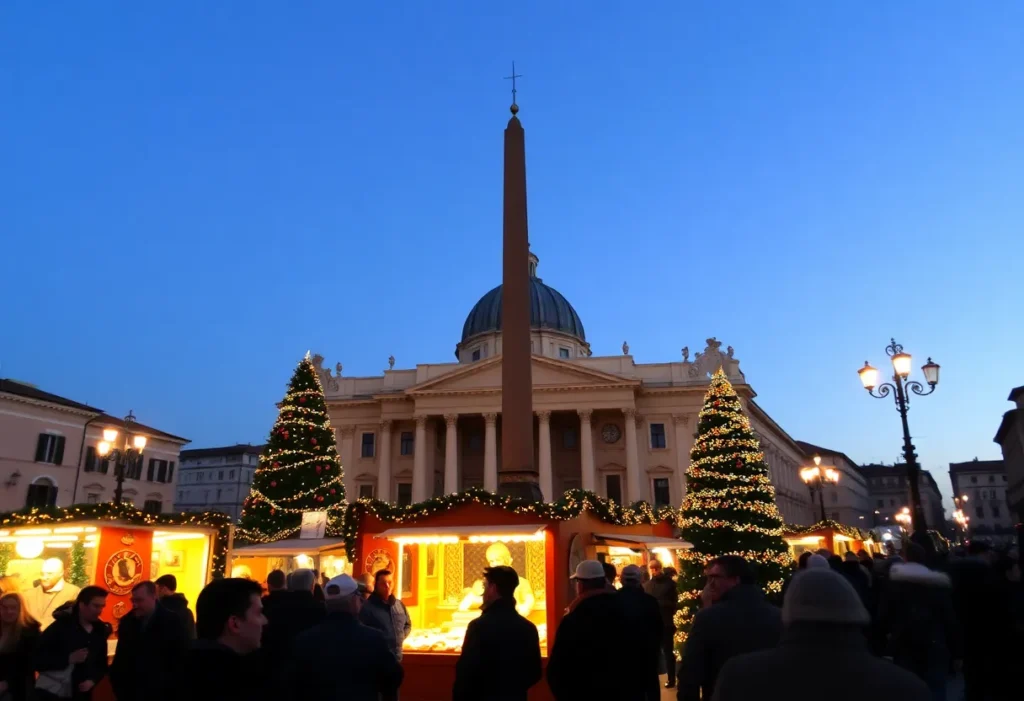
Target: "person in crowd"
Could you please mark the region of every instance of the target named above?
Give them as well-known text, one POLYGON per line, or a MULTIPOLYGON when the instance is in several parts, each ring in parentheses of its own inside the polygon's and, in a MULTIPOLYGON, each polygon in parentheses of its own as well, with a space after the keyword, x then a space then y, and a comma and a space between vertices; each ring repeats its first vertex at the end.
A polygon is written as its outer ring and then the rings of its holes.
POLYGON ((838 572, 846 577, 857 592, 870 616, 875 610, 871 594, 871 576, 861 565, 855 553, 848 551, 844 556, 838 572))
POLYGON ((275 698, 272 686, 267 683, 267 673, 261 665, 262 660, 254 654, 260 647, 263 628, 267 622, 262 611, 262 587, 258 582, 240 578, 225 578, 211 581, 202 591, 196 599, 196 622, 197 640, 186 654, 178 698, 187 701, 223 701, 227 699, 243 699, 247 701, 269 701, 275 698))
POLYGON ((65 580, 65 564, 60 558, 48 558, 42 563, 40 577, 37 585, 24 594, 24 601, 30 615, 39 622, 43 631, 53 622, 53 615, 56 610, 65 605, 74 603, 80 591, 78 587, 65 580))
POLYGON ((280 603, 287 599, 287 579, 285 573, 279 569, 275 569, 268 574, 266 580, 266 592, 263 596, 262 601, 264 615, 269 619, 272 614, 270 612, 280 603))
POLYGON ((604 571, 604 575, 609 589, 614 590, 616 589, 615 584, 617 573, 615 566, 611 563, 603 560, 602 565, 604 571))
POLYGON ((608 589, 603 564, 595 559, 580 562, 572 578, 576 584, 577 596, 569 606, 558 627, 550 653, 547 671, 547 681, 552 694, 560 701, 582 699, 643 699, 643 690, 635 686, 636 681, 619 672, 601 673, 601 670, 619 670, 631 644, 631 634, 626 625, 624 613, 617 594, 608 589))
POLYGON ((190 640, 195 639, 196 635, 195 628, 195 621, 193 613, 189 608, 187 598, 182 594, 177 592, 177 578, 172 574, 165 574, 154 580, 159 604, 179 617, 187 633, 190 640))
POLYGON ((33 660, 40 636, 40 625, 29 614, 20 594, 12 591, 0 595, 0 699, 7 701, 27 701, 34 687, 35 675, 33 669, 33 660))
POLYGON ((369 599, 373 592, 374 577, 368 572, 364 572, 356 578, 360 586, 360 593, 364 600, 369 599))
POLYGON ((478 699, 490 699, 496 701, 526 701, 529 688, 541 680, 542 673, 539 638, 536 626, 517 612, 516 607, 515 591, 519 584, 519 577, 513 568, 505 566, 486 567, 483 574, 484 584, 482 615, 469 623, 456 669, 452 697, 453 701, 474 701, 478 699))
POLYGON ((263 632, 262 646, 265 654, 269 659, 284 659, 293 641, 298 634, 322 622, 327 613, 322 602, 316 602, 313 592, 316 580, 313 570, 308 569, 298 569, 287 575, 287 591, 272 589, 267 598, 264 614, 268 622, 263 632))
POLYGON ((144 580, 131 590, 132 611, 120 619, 115 656, 110 668, 110 681, 118 701, 177 701, 175 685, 179 682, 185 658, 191 639, 187 625, 181 616, 164 607, 158 600, 156 584, 144 580))
POLYGON ((359 614, 360 621, 370 627, 379 630, 388 641, 390 648, 398 661, 402 661, 402 645, 411 630, 411 621, 404 604, 393 595, 394 579, 390 570, 380 570, 375 574, 373 594, 366 602, 359 614))
POLYGON ((376 701, 380 698, 395 698, 403 677, 403 671, 383 633, 359 623, 359 613, 364 605, 361 588, 358 582, 346 573, 330 579, 324 587, 327 616, 323 622, 299 634, 294 643, 289 688, 294 699, 344 699, 354 701, 376 701))
POLYGON ((912 542, 907 548, 907 562, 892 564, 885 598, 879 605, 878 624, 888 640, 887 650, 897 665, 914 673, 927 684, 935 701, 944 701, 951 657, 960 658, 950 578, 944 573, 931 570, 923 564, 928 552, 920 545, 912 542))
POLYGON ((782 613, 784 628, 781 641, 777 647, 735 656, 722 666, 712 699, 716 701, 747 701, 751 699, 783 699, 793 701, 930 701, 927 686, 912 674, 871 654, 862 630, 869 623, 869 616, 856 592, 846 578, 826 568, 807 568, 795 576, 785 598, 782 613))
POLYGON ((991 698, 1000 698, 1004 672, 998 667, 1000 652, 1009 633, 1009 620, 1006 614, 1008 603, 1004 597, 1005 591, 993 566, 997 558, 989 544, 975 539, 969 543, 966 557, 959 560, 949 568, 953 586, 953 603, 962 638, 964 691, 966 701, 986 701, 991 698))
POLYGON ((674 643, 675 625, 674 618, 678 608, 678 593, 676 585, 668 571, 658 559, 652 559, 648 565, 650 579, 644 586, 644 590, 649 594, 654 597, 658 604, 662 622, 661 643, 661 653, 664 659, 663 663, 667 672, 666 688, 674 688, 676 681, 676 665, 674 649, 674 643))
POLYGON ((325 595, 320 580, 320 574, 318 570, 312 570, 313 576, 313 584, 312 593, 315 601, 321 604, 325 602, 325 595))
POLYGON ((38 673, 34 697, 40 701, 67 699, 74 701, 88 701, 95 687, 107 673, 107 640, 113 631, 110 625, 100 619, 108 594, 102 587, 87 586, 80 590, 74 603, 65 605, 53 612, 53 623, 41 635, 33 666, 38 673))
POLYGON ((712 605, 697 612, 688 635, 679 668, 677 698, 681 701, 697 701, 711 698, 722 666, 730 659, 738 655, 775 646, 779 641, 782 625, 779 609, 766 602, 763 593, 757 585, 754 570, 743 558, 732 554, 712 559, 705 572, 706 582, 705 592, 712 605))
MULTIPOLYGON (((793 575, 807 569, 808 562, 814 553, 808 550, 801 553, 797 560, 797 568, 793 575)), ((781 595, 783 601, 788 589, 793 579, 792 575, 783 584, 781 595)))
POLYGON ((663 627, 662 611, 657 599, 643 590, 642 583, 642 569, 636 565, 630 564, 623 568, 620 574, 621 589, 616 592, 625 617, 626 625, 631 634, 631 644, 624 672, 643 690, 647 701, 659 701, 660 695, 658 675, 659 659, 662 655, 663 627))
POLYGON ((829 564, 828 559, 819 554, 815 553, 807 559, 807 569, 829 569, 829 564))

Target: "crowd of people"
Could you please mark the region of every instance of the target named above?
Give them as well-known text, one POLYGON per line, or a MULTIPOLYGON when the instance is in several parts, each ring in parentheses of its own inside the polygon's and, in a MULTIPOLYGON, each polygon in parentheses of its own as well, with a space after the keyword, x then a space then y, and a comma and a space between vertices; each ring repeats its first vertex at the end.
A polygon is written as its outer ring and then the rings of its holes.
MULTIPOLYGON (((678 596, 674 570, 652 559, 646 572, 634 564, 617 571, 610 563, 585 559, 572 575, 577 594, 563 613, 548 660, 545 679, 556 700, 603 698, 648 701, 660 699, 660 673, 681 701, 736 701, 753 698, 945 701, 949 675, 962 669, 967 701, 1017 698, 1011 674, 1024 646, 1024 606, 1018 562, 979 543, 945 557, 912 542, 902 556, 874 557, 866 553, 802 553, 796 574, 784 586, 780 606, 763 595, 752 563, 732 554, 710 560, 705 571, 705 586, 678 664, 673 647, 678 596)), ((113 628, 100 619, 109 593, 97 586, 83 587, 41 626, 17 591, 0 594, 0 701, 86 701, 107 674, 117 701, 208 701, 307 698, 397 701, 403 680, 402 644, 410 629, 409 613, 393 593, 394 577, 387 569, 357 580, 345 574, 327 580, 311 570, 301 570, 269 573, 266 593, 260 584, 240 577, 214 580, 198 595, 194 617, 172 574, 137 584, 131 592, 132 609, 120 618, 115 653, 108 667, 108 641, 113 628)), ((511 566, 485 567, 481 614, 469 623, 455 671, 452 701, 527 699, 528 690, 544 677, 537 627, 517 611, 518 574, 511 566)))

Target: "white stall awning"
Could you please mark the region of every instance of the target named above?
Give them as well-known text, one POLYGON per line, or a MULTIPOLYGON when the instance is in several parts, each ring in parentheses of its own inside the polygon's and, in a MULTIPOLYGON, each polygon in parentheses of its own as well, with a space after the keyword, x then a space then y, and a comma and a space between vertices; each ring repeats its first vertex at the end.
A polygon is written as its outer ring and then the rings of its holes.
POLYGON ((463 539, 468 539, 472 542, 492 542, 500 540, 512 541, 543 540, 545 525, 531 524, 527 525, 503 525, 449 526, 391 528, 373 536, 398 542, 413 543, 453 543, 463 539))
POLYGON ((292 556, 300 554, 305 554, 309 555, 320 554, 328 550, 344 547, 345 542, 343 538, 301 539, 294 538, 279 541, 238 547, 232 551, 232 556, 238 557, 255 556, 261 557, 266 556, 292 556))
POLYGON ((624 534, 603 534, 595 533, 594 537, 607 542, 613 542, 625 544, 626 547, 639 546, 644 547, 649 549, 658 547, 670 549, 692 549, 693 545, 689 542, 673 538, 640 535, 624 534))

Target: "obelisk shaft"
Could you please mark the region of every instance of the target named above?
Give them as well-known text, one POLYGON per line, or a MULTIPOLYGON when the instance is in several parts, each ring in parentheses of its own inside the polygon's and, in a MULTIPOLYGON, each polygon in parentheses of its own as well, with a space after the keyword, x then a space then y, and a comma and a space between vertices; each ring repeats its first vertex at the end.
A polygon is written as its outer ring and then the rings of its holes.
POLYGON ((499 493, 537 500, 541 498, 534 458, 530 321, 529 264, 524 130, 514 113, 504 133, 503 263, 502 310, 502 412, 501 419, 502 441, 502 463, 499 475, 499 493))

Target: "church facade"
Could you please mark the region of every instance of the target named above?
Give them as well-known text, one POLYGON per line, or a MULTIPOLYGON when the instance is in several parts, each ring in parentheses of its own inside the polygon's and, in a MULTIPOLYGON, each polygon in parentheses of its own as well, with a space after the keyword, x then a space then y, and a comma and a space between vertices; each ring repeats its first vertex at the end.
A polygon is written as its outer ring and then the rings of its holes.
MULTIPOLYGON (((686 490, 686 473, 700 409, 712 374, 721 366, 734 385, 761 441, 771 472, 779 508, 788 524, 814 522, 808 491, 798 474, 808 455, 754 401, 755 394, 740 369, 732 348, 711 337, 691 359, 688 347, 675 362, 636 364, 624 342, 621 354, 594 356, 581 319, 567 299, 538 276, 539 260, 531 251, 525 261, 529 274, 534 459, 544 500, 556 500, 567 489, 582 488, 626 504, 643 499, 655 505, 680 505, 686 490)), ((475 487, 497 491, 502 436, 502 284, 481 296, 466 317, 456 349, 457 362, 395 368, 393 357, 382 376, 346 377, 339 362, 333 372, 323 367, 323 356, 315 357, 338 441, 348 499, 368 497, 406 504, 475 487)))

